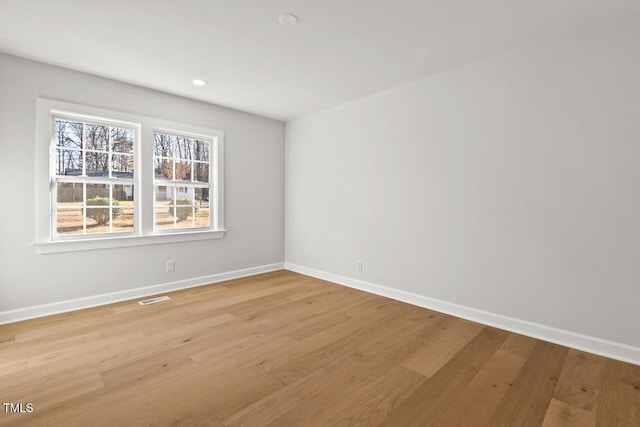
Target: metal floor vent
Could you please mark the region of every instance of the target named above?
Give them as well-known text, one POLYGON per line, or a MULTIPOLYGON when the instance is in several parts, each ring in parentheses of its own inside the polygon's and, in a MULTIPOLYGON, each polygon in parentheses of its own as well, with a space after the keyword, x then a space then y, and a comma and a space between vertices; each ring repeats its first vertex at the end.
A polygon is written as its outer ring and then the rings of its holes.
POLYGON ((170 297, 166 296, 161 296, 163 297, 158 297, 150 299, 144 300, 137 302, 141 305, 148 305, 164 301, 170 300, 170 297))

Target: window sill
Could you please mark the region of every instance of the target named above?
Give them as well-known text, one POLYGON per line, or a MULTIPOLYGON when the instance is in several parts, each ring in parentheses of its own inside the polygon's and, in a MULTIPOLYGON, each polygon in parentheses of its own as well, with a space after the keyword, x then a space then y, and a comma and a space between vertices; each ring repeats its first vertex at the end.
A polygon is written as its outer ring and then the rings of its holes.
POLYGON ((54 241, 39 243, 35 244, 40 254, 59 253, 103 249, 160 244, 217 239, 222 238, 226 230, 220 230, 208 231, 184 232, 148 235, 142 236, 127 236, 92 239, 54 241))

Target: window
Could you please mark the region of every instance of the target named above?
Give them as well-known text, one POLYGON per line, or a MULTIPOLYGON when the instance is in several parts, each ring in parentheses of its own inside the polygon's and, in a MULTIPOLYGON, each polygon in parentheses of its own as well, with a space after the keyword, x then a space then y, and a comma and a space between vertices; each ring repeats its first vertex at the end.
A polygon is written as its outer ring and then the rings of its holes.
POLYGON ((90 121, 77 116, 52 114, 53 131, 51 156, 52 186, 52 205, 53 239, 58 239, 90 235, 95 236, 107 233, 135 233, 137 209, 135 205, 134 191, 137 186, 134 179, 135 167, 135 156, 134 151, 139 133, 135 124, 90 121))
POLYGON ((210 194, 213 194, 210 176, 210 162, 212 141, 195 136, 182 135, 159 130, 155 130, 154 135, 154 158, 155 196, 154 200, 155 222, 155 230, 172 229, 206 228, 211 226, 210 203, 210 194))
POLYGON ((223 176, 222 171, 223 133, 218 130, 44 99, 39 99, 37 111, 37 158, 38 206, 37 246, 41 253, 68 251, 216 238, 223 237, 223 176))

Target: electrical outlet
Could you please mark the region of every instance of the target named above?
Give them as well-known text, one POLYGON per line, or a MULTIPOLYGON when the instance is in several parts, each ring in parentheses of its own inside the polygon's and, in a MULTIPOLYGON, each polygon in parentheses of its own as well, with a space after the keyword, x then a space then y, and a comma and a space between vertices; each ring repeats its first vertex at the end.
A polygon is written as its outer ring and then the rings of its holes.
POLYGON ((171 260, 166 262, 166 272, 174 272, 175 270, 175 261, 171 260))
POLYGON ((363 261, 361 260, 356 260, 356 270, 358 271, 362 271, 363 269, 363 261))

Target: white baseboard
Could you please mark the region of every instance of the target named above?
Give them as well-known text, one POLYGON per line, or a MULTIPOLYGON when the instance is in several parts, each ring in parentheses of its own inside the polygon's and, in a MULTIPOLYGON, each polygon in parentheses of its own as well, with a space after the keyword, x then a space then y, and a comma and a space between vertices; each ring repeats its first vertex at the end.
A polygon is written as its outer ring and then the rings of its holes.
POLYGON ((6 311, 0 312, 0 325, 25 320, 93 307, 168 292, 239 278, 282 269, 284 268, 284 263, 271 264, 199 277, 121 291, 64 301, 6 311))
POLYGON ((285 262, 284 268, 288 270, 364 291, 472 321, 572 348, 637 365, 640 365, 640 348, 552 327, 452 303, 355 279, 322 271, 307 267, 285 262))

